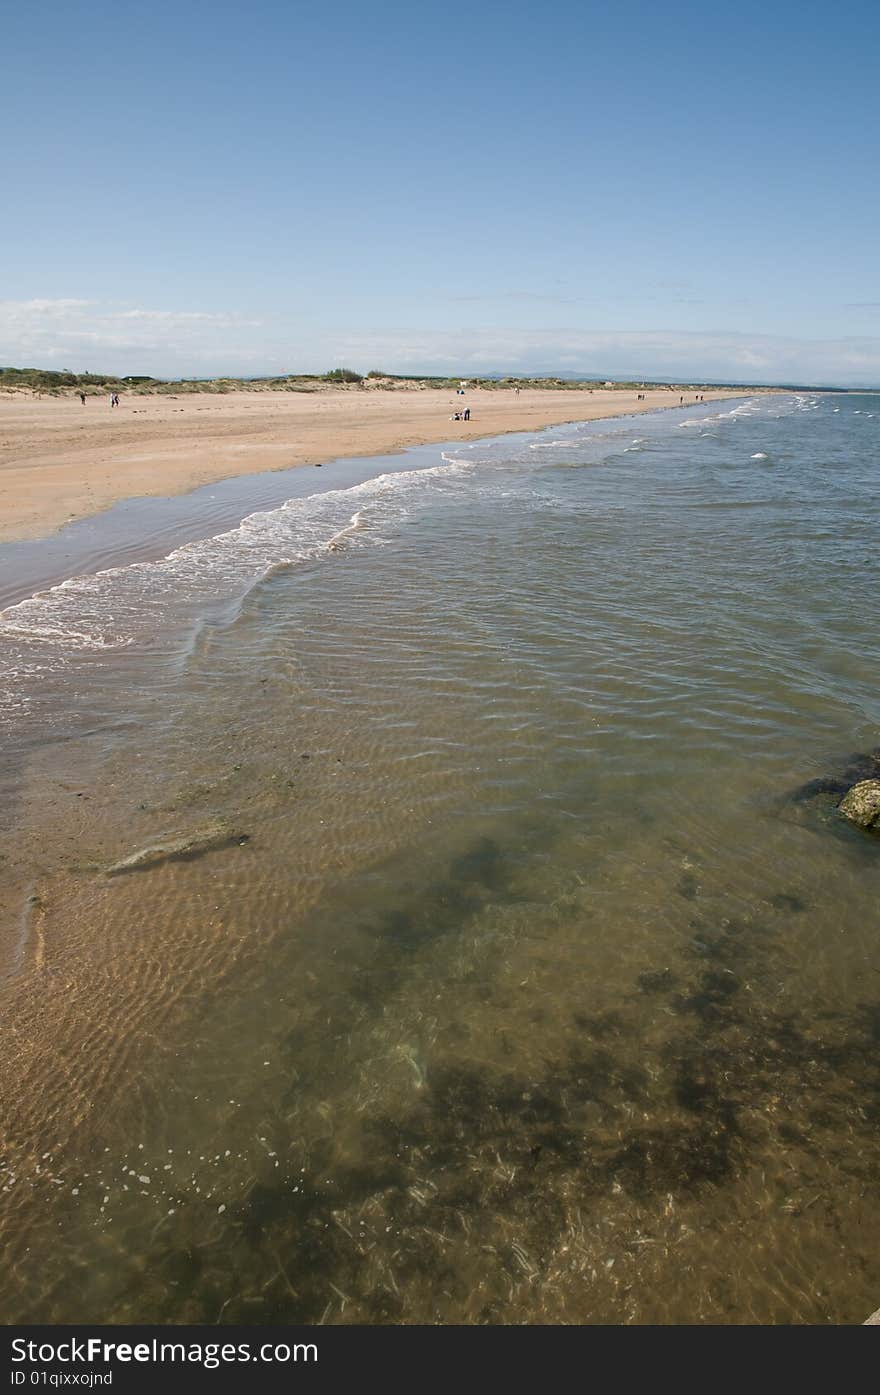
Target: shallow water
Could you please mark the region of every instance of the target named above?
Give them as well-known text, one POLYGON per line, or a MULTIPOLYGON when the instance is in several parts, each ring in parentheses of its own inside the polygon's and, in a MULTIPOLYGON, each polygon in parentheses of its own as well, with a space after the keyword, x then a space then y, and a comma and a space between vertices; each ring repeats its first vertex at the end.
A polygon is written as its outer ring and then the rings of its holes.
POLYGON ((855 1322, 880 1303, 878 842, 838 821, 831 796, 792 800, 791 792, 878 745, 876 590, 878 397, 757 398, 419 453, 181 548, 164 560, 129 560, 3 612, 7 811, 3 861, 6 1168, 0 1194, 7 1263, 0 1285, 6 1321, 311 1322, 855 1322), (146 848, 144 867, 110 877, 105 869, 146 848))

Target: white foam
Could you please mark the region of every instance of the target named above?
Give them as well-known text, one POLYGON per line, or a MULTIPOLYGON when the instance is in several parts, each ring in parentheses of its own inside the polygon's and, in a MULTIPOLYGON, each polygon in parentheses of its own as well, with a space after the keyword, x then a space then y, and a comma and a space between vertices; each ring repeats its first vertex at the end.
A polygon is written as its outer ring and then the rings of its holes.
POLYGON ((235 528, 215 536, 183 544, 161 559, 110 568, 89 575, 72 577, 0 612, 0 636, 56 649, 64 656, 76 650, 109 650, 152 637, 161 625, 164 611, 183 602, 204 602, 246 593, 257 580, 279 566, 315 559, 370 531, 365 527, 370 513, 388 522, 406 510, 406 501, 474 466, 474 462, 446 456, 443 464, 425 469, 384 474, 345 490, 333 490, 288 502, 278 508, 249 515, 235 528))
POLYGON ((540 450, 578 447, 582 446, 582 442, 577 440, 555 440, 547 442, 538 442, 529 444, 529 450, 540 450))

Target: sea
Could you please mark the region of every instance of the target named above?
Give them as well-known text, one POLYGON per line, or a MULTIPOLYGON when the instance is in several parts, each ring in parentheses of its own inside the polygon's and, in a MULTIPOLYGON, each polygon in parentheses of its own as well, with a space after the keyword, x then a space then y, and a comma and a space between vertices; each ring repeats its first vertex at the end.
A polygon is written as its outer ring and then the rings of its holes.
POLYGON ((42 541, 0 547, 0 1007, 3 1013, 0 1316, 5 1323, 514 1324, 861 1323, 880 1301, 880 840, 837 814, 840 791, 880 745, 878 586, 880 394, 788 393, 753 396, 231 481, 176 500, 132 501, 42 541))

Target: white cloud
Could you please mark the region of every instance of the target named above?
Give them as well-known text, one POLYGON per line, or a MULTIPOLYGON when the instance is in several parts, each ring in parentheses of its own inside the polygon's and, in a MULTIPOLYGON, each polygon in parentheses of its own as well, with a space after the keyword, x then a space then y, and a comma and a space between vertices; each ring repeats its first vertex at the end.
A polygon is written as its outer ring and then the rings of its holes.
POLYGON ((8 364, 180 376, 318 371, 340 364, 393 371, 541 372, 568 371, 613 376, 816 383, 832 385, 880 385, 880 336, 811 340, 781 336, 724 332, 604 332, 564 326, 540 330, 484 328, 442 332, 403 328, 372 332, 313 330, 276 315, 264 321, 219 311, 157 309, 68 299, 35 299, 27 301, 0 301, 0 362, 8 364))
POLYGON ((563 328, 543 331, 487 330, 438 334, 401 331, 381 335, 344 335, 334 341, 334 358, 341 361, 403 369, 437 369, 506 370, 526 372, 580 371, 638 378, 659 376, 847 384, 880 384, 880 337, 816 340, 723 332, 594 332, 563 328))
POLYGON ((225 313, 123 307, 76 299, 35 299, 27 301, 0 301, 0 362, 16 366, 59 367, 82 370, 152 373, 157 376, 222 371, 227 357, 243 362, 251 355, 259 356, 259 347, 251 341, 261 322, 225 313))
POLYGON ((16 332, 33 325, 45 327, 51 325, 68 323, 79 315, 92 303, 87 300, 79 299, 49 299, 38 298, 25 301, 0 300, 0 335, 7 326, 16 332))
POLYGON ((241 324, 256 326, 262 322, 254 320, 244 320, 228 314, 219 313, 168 311, 135 308, 110 315, 106 318, 125 320, 143 320, 165 325, 209 324, 232 325, 241 324))

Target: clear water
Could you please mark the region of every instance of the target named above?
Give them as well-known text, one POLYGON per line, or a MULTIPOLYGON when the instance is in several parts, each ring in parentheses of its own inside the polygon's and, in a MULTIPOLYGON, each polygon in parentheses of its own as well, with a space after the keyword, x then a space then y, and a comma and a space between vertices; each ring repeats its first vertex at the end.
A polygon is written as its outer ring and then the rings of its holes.
POLYGON ((2 1313, 7 1321, 308 1322, 857 1322, 880 1304, 877 1117, 880 1106, 880 842, 840 822, 831 795, 791 796, 879 745, 876 603, 880 397, 768 397, 416 453, 352 484, 269 508, 222 535, 64 584, 0 615, 6 653, 3 998, 5 1029, 2 1313), (108 876, 107 867, 152 848, 139 869, 108 876))

